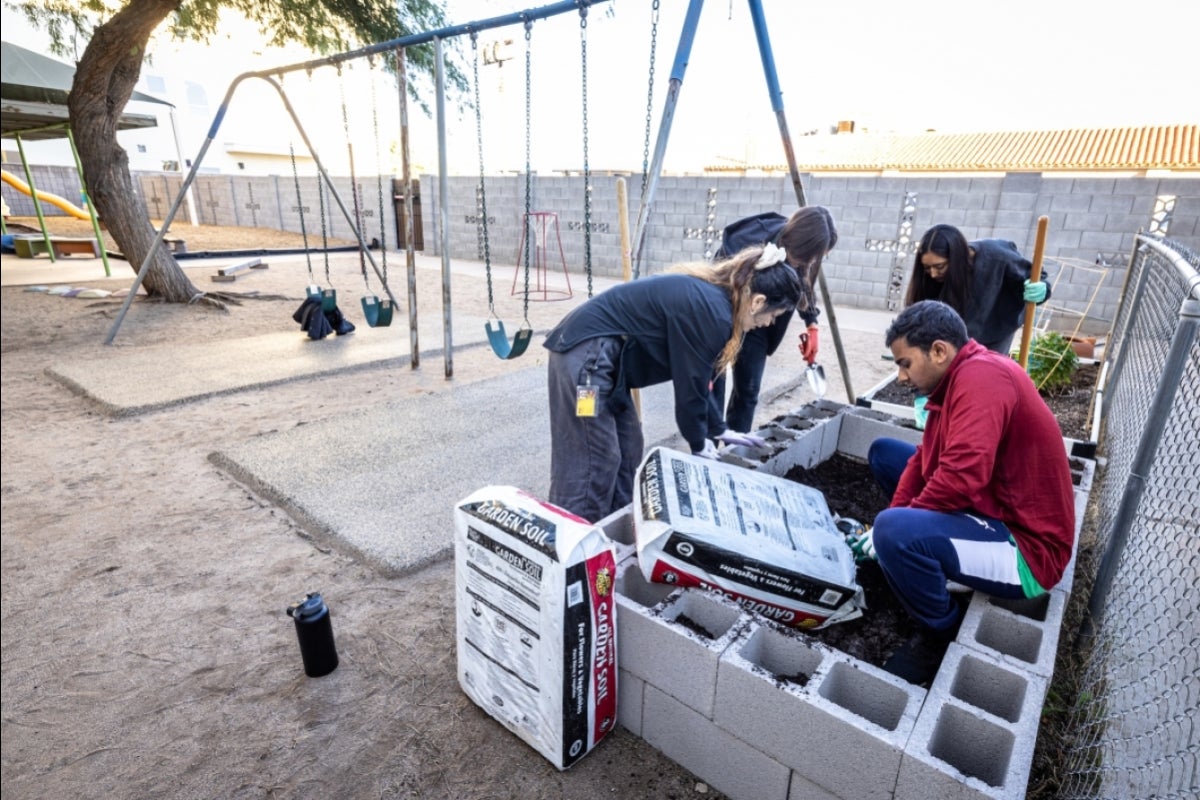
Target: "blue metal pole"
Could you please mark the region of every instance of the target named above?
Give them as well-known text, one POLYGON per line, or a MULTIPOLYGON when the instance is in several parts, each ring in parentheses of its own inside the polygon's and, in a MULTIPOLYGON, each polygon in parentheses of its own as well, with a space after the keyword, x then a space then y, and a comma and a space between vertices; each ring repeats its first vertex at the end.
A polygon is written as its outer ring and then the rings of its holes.
MULTIPOLYGON (((802 184, 786 119, 781 92, 761 0, 748 0, 749 7, 772 106, 775 113, 785 155, 798 205, 802 207, 807 205, 806 194, 802 184)), ((825 314, 832 336, 848 401, 853 404, 855 399, 845 351, 837 322, 835 309, 831 299, 823 271, 819 271, 816 277, 821 293, 825 314)))
POLYGON ((689 58, 704 0, 690 0, 668 86, 668 90, 652 163, 646 178, 648 184, 643 191, 643 199, 634 231, 633 279, 640 277, 640 266, 648 219, 661 171, 679 93, 689 58))

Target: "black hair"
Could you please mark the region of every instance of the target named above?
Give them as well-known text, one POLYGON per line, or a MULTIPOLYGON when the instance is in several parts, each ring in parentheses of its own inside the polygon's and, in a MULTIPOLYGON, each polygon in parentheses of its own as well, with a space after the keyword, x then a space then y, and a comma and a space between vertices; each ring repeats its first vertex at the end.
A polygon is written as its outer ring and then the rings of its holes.
POLYGON ((896 339, 903 337, 909 345, 928 353, 933 343, 939 340, 947 342, 957 349, 966 344, 969 339, 966 326, 959 314, 946 303, 933 300, 921 300, 907 307, 895 318, 887 330, 885 337, 885 344, 890 347, 896 339))
POLYGON ((816 306, 812 288, 817 278, 824 257, 837 243, 838 235, 831 213, 824 206, 805 206, 793 213, 777 234, 775 243, 787 252, 788 262, 799 271, 803 282, 802 300, 797 304, 802 312, 816 306))
POLYGON ((927 230, 920 240, 915 256, 906 299, 906 306, 922 300, 936 299, 948 304, 962 315, 966 313, 971 295, 972 272, 969 245, 966 238, 956 227, 945 224, 938 224, 927 230), (923 255, 931 252, 945 259, 947 267, 943 280, 939 282, 927 275, 922 260, 923 255))

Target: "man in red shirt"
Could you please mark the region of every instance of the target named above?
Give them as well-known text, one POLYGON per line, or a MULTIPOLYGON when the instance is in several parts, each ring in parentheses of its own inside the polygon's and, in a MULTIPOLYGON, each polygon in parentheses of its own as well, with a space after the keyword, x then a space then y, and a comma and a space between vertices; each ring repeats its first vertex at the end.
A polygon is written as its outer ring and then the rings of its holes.
POLYGON ((1010 356, 994 353, 968 337, 964 322, 952 308, 938 301, 921 301, 905 309, 888 328, 885 341, 893 353, 900 383, 910 383, 927 401, 928 418, 920 446, 893 439, 876 439, 867 455, 874 476, 892 496, 891 506, 877 516, 872 530, 851 544, 860 555, 876 557, 890 585, 909 614, 925 628, 925 632, 902 647, 884 668, 918 685, 933 679, 949 641, 953 641, 965 610, 948 592, 947 581, 1002 598, 1031 598, 1045 593, 1059 582, 1074 550, 1074 495, 1067 453, 1058 422, 1023 369, 1010 356))

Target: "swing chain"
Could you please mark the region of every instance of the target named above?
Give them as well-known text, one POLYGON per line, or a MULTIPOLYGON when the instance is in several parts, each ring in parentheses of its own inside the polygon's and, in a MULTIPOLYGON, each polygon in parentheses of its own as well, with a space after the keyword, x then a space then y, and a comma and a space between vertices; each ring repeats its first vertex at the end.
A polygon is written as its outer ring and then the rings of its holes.
POLYGON ((525 55, 525 189, 524 204, 525 208, 523 229, 524 245, 524 318, 526 328, 531 327, 528 318, 530 296, 531 202, 532 189, 531 168, 531 42, 532 20, 527 18, 524 23, 525 55))
POLYGON ((643 153, 643 162, 641 196, 641 201, 644 205, 649 183, 648 178, 650 154, 650 141, 652 126, 653 93, 656 65, 657 31, 659 19, 659 12, 660 0, 654 0, 652 6, 652 21, 650 41, 650 54, 648 74, 648 89, 646 109, 646 118, 643 153))
POLYGON ((350 184, 354 216, 354 225, 360 244, 358 249, 360 262, 360 269, 367 295, 372 294, 367 271, 363 240, 363 218, 360 200, 360 190, 357 180, 354 160, 353 145, 351 140, 342 63, 336 63, 344 136, 346 140, 348 157, 350 184))
POLYGON ((330 263, 326 214, 325 197, 325 192, 326 188, 323 180, 318 176, 318 188, 319 214, 321 222, 322 248, 323 246, 326 286, 332 286, 332 281, 330 273, 330 263))
POLYGON ((379 142, 379 127, 377 101, 376 80, 374 70, 374 57, 370 56, 368 60, 371 70, 371 93, 373 136, 375 141, 376 169, 380 237, 381 277, 386 292, 387 290, 387 243, 384 204, 382 173, 383 164, 379 142))
POLYGON ((289 149, 297 200, 297 208, 304 247, 308 275, 312 284, 316 283, 313 273, 304 212, 304 206, 293 143, 289 141, 289 149))
POLYGON ((587 278, 588 298, 593 296, 591 237, 592 230, 591 219, 591 199, 592 191, 590 171, 588 160, 588 105, 587 88, 588 84, 587 69, 587 6, 581 6, 580 11, 582 94, 583 174, 584 182, 584 255, 587 278))
POLYGON ((481 99, 479 84, 479 74, 478 31, 471 30, 470 36, 473 59, 473 78, 476 119, 477 149, 479 164, 479 181, 477 187, 477 208, 479 212, 479 221, 477 229, 482 237, 482 247, 487 283, 487 293, 489 314, 495 317, 494 301, 490 260, 490 247, 488 231, 482 125, 481 99))

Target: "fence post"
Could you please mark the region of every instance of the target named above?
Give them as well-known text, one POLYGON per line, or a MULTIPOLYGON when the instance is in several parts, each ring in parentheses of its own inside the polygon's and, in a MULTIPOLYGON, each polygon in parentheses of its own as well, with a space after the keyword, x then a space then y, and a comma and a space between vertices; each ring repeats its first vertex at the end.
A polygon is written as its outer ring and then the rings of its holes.
POLYGON ((1200 301, 1189 297, 1184 300, 1179 313, 1179 322, 1174 333, 1160 379, 1150 406, 1148 417, 1135 453, 1123 494, 1089 599, 1088 615, 1082 622, 1077 647, 1094 634, 1104 610, 1115 572, 1121 557, 1150 472, 1154 465, 1158 447, 1187 363, 1190 349, 1194 346, 1200 325, 1200 301))

